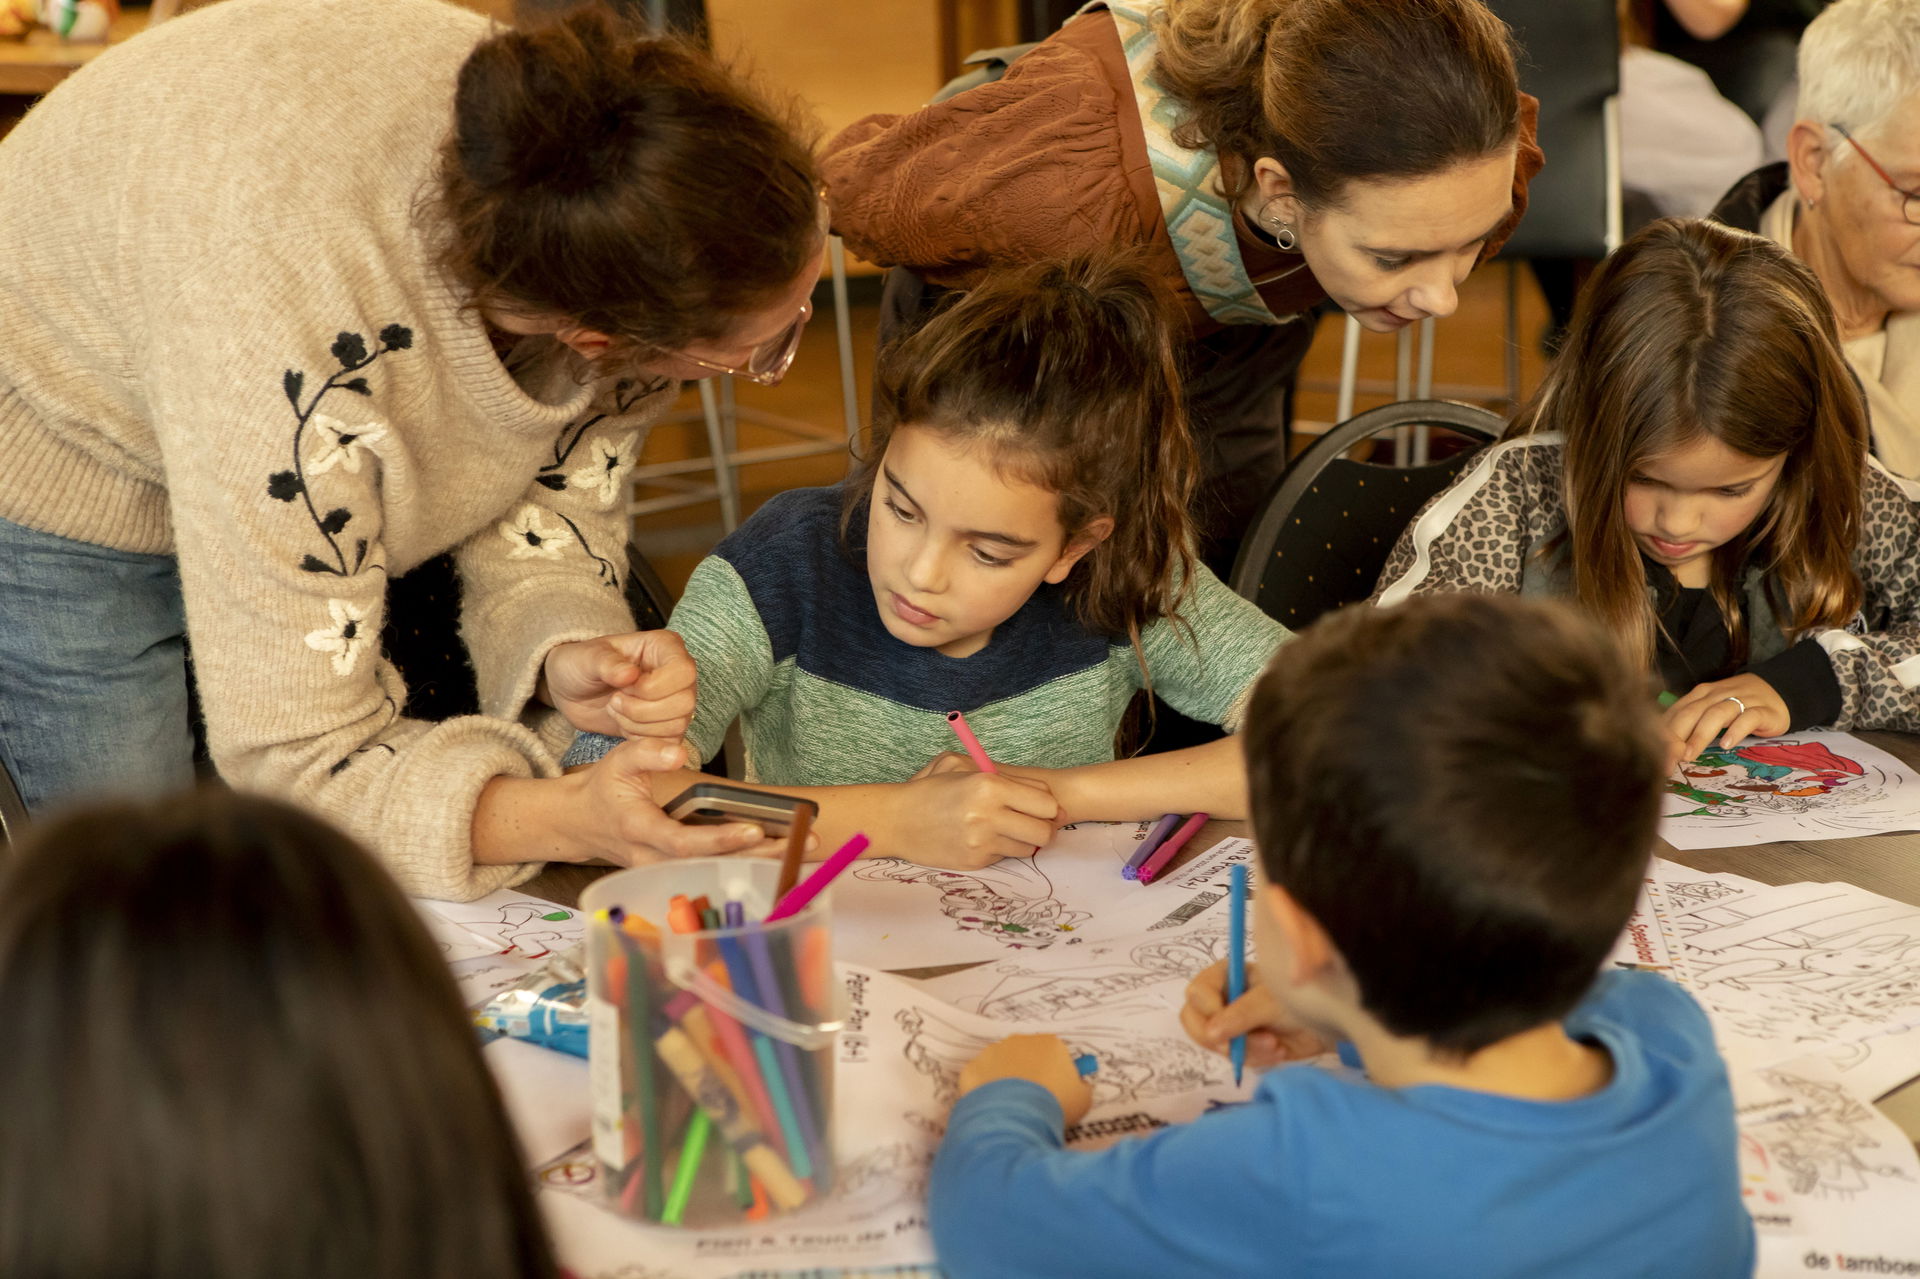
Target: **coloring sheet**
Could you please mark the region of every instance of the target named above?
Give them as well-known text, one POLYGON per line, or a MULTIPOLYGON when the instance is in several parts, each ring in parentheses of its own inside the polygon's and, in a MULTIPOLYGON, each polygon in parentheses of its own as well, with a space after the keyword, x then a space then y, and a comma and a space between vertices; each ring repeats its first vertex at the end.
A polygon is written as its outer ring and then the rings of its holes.
POLYGON ((1759 1275, 1767 1277, 1845 1271, 1885 1274, 1920 1274, 1920 1163, 1911 1140, 1853 1089, 1831 1064, 1819 1058, 1803 1058, 1764 1071, 1765 1086, 1788 1094, 1792 1104, 1776 1117, 1741 1124, 1742 1191, 1758 1230, 1759 1275))
POLYGON ((1609 957, 1608 966, 1656 971, 1671 975, 1675 964, 1668 951, 1666 935, 1669 918, 1677 911, 1687 911, 1715 901, 1724 901, 1767 887, 1758 881, 1726 873, 1709 874, 1663 859, 1654 857, 1642 882, 1633 913, 1609 957))
POLYGON ((474 1007, 542 965, 551 954, 581 945, 585 935, 584 917, 577 910, 509 889, 497 891, 467 904, 416 899, 415 904, 443 948, 467 1006, 474 1007))
POLYGON ((1177 1013, 1184 1002, 1187 982, 1201 969, 1227 956, 1229 920, 1225 903, 1185 921, 1156 927, 1141 936, 1022 954, 917 982, 920 988, 957 1007, 996 1021, 1063 1022, 1094 1016, 1170 1009, 1177 1013))
POLYGON ((1890 755, 1844 732, 1811 731, 1772 739, 1751 738, 1732 749, 1711 748, 1695 760, 1681 764, 1665 786, 1660 833, 1674 848, 1715 848, 1793 840, 1814 840, 1920 830, 1920 775, 1890 755))
POLYGON ((1813 1053, 1831 1052, 1870 1038, 1920 1025, 1920 909, 1846 884, 1800 884, 1764 889, 1671 915, 1666 942, 1676 964, 1673 975, 1708 1008, 1722 1052, 1735 1068, 1762 1068, 1813 1053))
POLYGON ((562 1263, 584 1279, 714 1279, 754 1271, 923 1264, 934 1258, 924 1216, 927 1173, 962 1066, 986 1044, 1008 1034, 1041 1031, 1060 1034, 1077 1051, 1099 1056, 1093 1111, 1067 1135, 1070 1146, 1091 1149, 1179 1122, 1252 1095, 1254 1078, 1236 1088, 1225 1060, 1186 1041, 1171 1011, 1102 1012, 1079 1022, 996 1022, 941 1003, 913 984, 879 971, 842 964, 847 1009, 835 1070, 837 1189, 830 1199, 787 1218, 740 1229, 686 1232, 629 1223, 600 1207, 596 1168, 585 1145, 536 1170, 542 1204, 562 1263))
POLYGON ((931 868, 895 859, 862 859, 840 878, 833 891, 835 957, 843 961, 893 969, 983 961, 1085 945, 1098 940, 1142 935, 1164 920, 1183 922, 1226 896, 1227 867, 1250 856, 1251 841, 1229 838, 1206 850, 1178 872, 1145 885, 1123 878, 1120 869, 1154 823, 1085 823, 1062 829, 1054 841, 1030 858, 1006 858, 984 868, 967 871, 931 868))

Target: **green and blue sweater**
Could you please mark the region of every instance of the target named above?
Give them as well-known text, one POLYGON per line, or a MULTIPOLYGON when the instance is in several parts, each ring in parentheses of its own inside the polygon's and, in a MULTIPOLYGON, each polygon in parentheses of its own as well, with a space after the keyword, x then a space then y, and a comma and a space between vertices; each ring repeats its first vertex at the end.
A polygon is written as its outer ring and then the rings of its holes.
MULTIPOLYGON (((942 751, 957 749, 945 712, 960 709, 994 760, 1015 765, 1062 767, 1110 761, 1123 712, 1144 680, 1127 638, 1097 634, 1073 618, 1062 587, 1044 584, 976 653, 961 659, 907 644, 890 635, 879 617, 860 547, 843 548, 839 536, 841 488, 791 490, 772 499, 697 567, 670 621, 699 665, 698 702, 688 741, 704 762, 719 750, 730 723, 741 720, 748 780, 773 785, 810 786, 904 781, 942 751)), ((1288 631, 1199 567, 1177 625, 1163 618, 1145 628, 1140 642, 1155 693, 1167 704, 1195 719, 1237 729, 1253 681, 1288 631)), ((566 763, 589 762, 609 750, 618 740, 588 733, 575 742, 566 763)))

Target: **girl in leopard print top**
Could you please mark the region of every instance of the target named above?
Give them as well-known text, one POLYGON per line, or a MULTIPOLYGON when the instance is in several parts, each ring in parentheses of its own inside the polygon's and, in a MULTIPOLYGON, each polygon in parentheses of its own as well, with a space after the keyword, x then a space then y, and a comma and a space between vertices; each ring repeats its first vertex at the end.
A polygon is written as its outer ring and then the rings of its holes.
POLYGON ((1496 444, 1424 508, 1403 534, 1384 571, 1374 600, 1389 605, 1419 591, 1474 590, 1569 596, 1606 625, 1676 699, 1665 715, 1674 750, 1692 756, 1718 737, 1727 742, 1820 726, 1920 730, 1920 516, 1912 494, 1869 459, 1867 409, 1840 353, 1831 309, 1811 272, 1771 242, 1705 221, 1670 219, 1651 224, 1602 265, 1588 285, 1560 356, 1538 394, 1496 444))

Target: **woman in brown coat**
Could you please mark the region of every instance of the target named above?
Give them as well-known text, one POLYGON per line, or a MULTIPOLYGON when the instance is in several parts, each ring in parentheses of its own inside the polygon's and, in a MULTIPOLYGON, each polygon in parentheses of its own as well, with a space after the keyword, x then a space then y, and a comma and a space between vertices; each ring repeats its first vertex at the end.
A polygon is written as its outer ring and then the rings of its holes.
POLYGON ((1542 158, 1533 136, 1537 104, 1518 90, 1508 29, 1477 0, 1120 0, 1092 4, 994 81, 906 116, 870 115, 831 141, 824 164, 835 228, 857 253, 881 264, 905 266, 936 286, 965 289, 989 266, 1068 255, 1104 244, 1145 244, 1158 249, 1190 321, 1189 396, 1209 480, 1201 495, 1210 560, 1220 564, 1285 461, 1285 398, 1312 334, 1311 308, 1328 300, 1379 333, 1455 310, 1457 284, 1512 233, 1542 158))

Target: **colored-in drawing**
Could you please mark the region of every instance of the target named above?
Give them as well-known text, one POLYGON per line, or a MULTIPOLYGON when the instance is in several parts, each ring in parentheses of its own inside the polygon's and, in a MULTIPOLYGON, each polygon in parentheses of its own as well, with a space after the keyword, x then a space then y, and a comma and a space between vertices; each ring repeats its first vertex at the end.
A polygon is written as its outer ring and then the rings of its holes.
MULTIPOLYGON (((1140 1033, 1138 1026, 1073 1024, 1062 1028, 1062 1036, 1075 1054, 1090 1053, 1098 1058, 1098 1070, 1090 1079, 1094 1108, 1194 1092, 1212 1086, 1231 1086, 1231 1071, 1224 1058, 1209 1053, 1182 1037, 1140 1033)), ((948 1105, 956 1098, 959 1072, 997 1036, 984 1036, 962 1029, 929 1008, 913 1004, 896 1012, 895 1021, 906 1037, 903 1053, 911 1066, 930 1081, 937 1101, 948 1105)))
POLYGON ((1044 949, 1072 935, 1076 928, 1092 917, 1088 912, 1070 909, 1058 899, 1054 883, 1041 864, 1046 854, 1044 849, 1030 858, 1005 858, 991 866, 965 871, 929 867, 895 859, 872 859, 855 863, 850 875, 869 881, 925 884, 939 891, 939 911, 961 931, 977 933, 994 938, 1011 949, 1044 949))
POLYGON ((1821 839, 1920 828, 1920 777, 1892 757, 1845 733, 1813 732, 1777 739, 1753 739, 1732 748, 1714 748, 1679 766, 1666 785, 1662 834, 1679 848, 1697 848, 1797 839, 1821 839))

